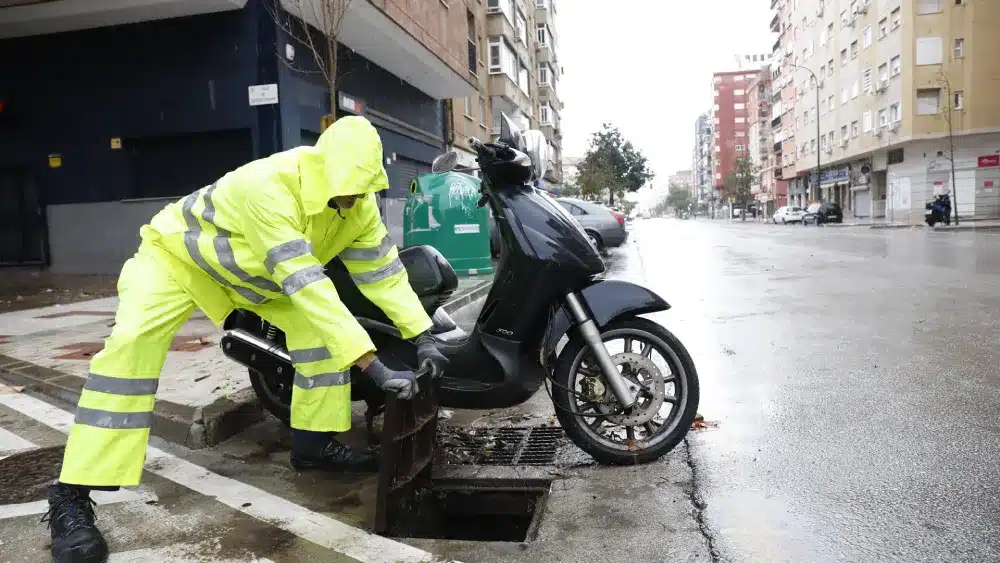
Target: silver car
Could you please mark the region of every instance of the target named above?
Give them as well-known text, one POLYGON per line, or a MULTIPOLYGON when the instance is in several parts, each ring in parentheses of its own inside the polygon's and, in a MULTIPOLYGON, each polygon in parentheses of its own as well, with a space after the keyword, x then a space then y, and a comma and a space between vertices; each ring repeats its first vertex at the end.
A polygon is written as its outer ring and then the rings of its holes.
POLYGON ((573 198, 559 198, 555 200, 561 205, 578 221, 590 238, 592 243, 600 250, 620 246, 627 241, 629 234, 625 227, 625 216, 600 204, 573 198))

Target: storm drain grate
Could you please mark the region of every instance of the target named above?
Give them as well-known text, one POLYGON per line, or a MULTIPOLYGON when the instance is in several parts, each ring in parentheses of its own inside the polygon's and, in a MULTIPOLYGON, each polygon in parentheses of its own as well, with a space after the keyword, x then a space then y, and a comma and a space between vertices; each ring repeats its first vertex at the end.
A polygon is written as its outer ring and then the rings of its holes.
POLYGON ((448 445, 449 449, 460 449, 463 455, 459 456, 467 463, 478 465, 509 465, 532 466, 549 465, 554 463, 556 452, 565 439, 563 428, 555 426, 537 426, 535 427, 510 427, 473 430, 467 433, 456 436, 457 440, 448 445))

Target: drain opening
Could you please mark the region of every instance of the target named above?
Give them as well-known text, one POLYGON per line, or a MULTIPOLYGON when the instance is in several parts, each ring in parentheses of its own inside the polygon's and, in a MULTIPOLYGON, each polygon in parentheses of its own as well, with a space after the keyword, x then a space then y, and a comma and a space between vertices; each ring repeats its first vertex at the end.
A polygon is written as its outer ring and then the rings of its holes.
POLYGON ((407 512, 386 535, 399 538, 412 538, 496 542, 526 542, 534 539, 546 501, 551 481, 545 479, 511 480, 433 479, 430 486, 417 493, 407 512))

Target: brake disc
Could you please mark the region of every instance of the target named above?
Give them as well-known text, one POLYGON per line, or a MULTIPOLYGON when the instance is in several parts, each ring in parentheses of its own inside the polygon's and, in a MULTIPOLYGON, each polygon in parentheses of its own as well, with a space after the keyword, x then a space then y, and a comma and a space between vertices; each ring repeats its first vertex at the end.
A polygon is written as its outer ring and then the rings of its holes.
MULTIPOLYGON (((660 370, 651 360, 640 354, 625 352, 612 356, 612 360, 616 366, 624 366, 629 369, 623 370, 630 393, 639 398, 630 414, 610 415, 606 419, 612 423, 627 426, 634 426, 646 423, 654 418, 658 413, 664 402, 665 394, 665 380, 660 370), (649 393, 640 393, 645 389, 649 393), (639 381, 644 382, 640 386, 639 381)), ((606 389, 604 398, 605 403, 598 408, 606 414, 617 411, 617 401, 610 389, 606 389)))

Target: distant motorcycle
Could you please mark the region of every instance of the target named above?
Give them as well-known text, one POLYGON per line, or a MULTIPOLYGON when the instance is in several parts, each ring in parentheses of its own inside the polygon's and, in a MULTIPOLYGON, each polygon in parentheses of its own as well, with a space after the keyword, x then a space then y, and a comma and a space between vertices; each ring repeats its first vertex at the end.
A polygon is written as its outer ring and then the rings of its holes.
POLYGON ((933 201, 929 202, 925 205, 925 221, 930 227, 934 227, 938 223, 943 222, 947 225, 950 225, 951 207, 950 197, 946 194, 939 194, 933 201))

